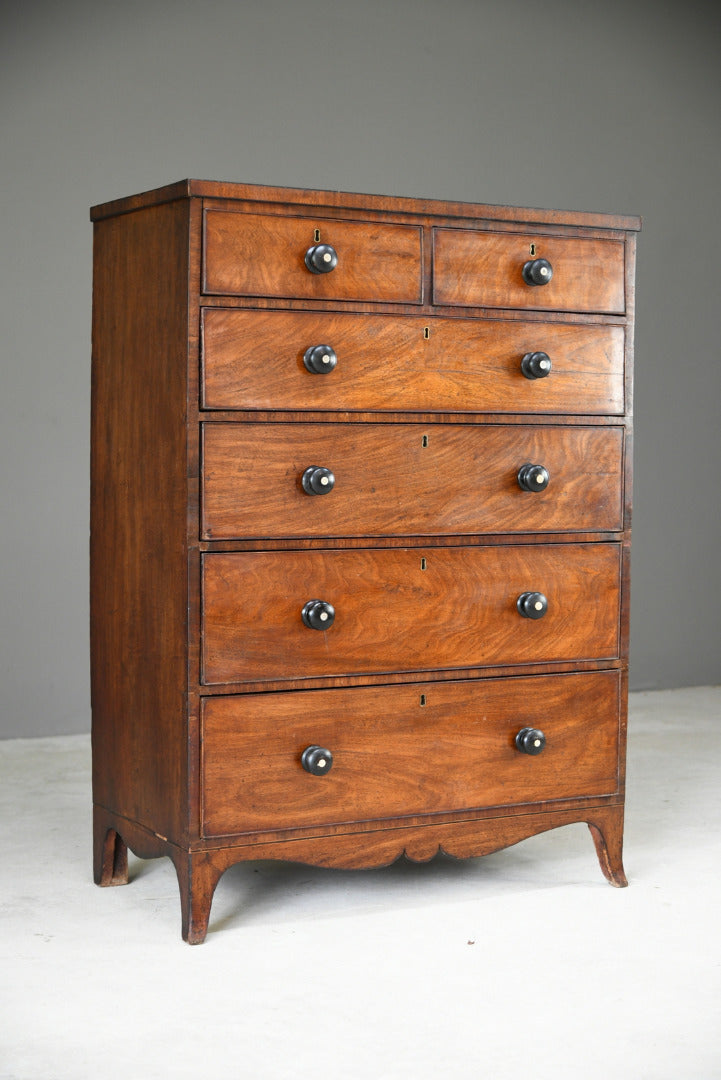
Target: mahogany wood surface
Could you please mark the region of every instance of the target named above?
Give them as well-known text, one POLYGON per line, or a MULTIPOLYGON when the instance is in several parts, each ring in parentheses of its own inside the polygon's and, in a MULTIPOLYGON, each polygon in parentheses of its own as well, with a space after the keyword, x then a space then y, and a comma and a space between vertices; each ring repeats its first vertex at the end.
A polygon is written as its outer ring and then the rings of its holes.
POLYGON ((195 944, 205 939, 214 889, 224 869, 244 859, 279 858, 338 868, 382 866, 397 858, 480 855, 573 821, 589 824, 603 873, 614 886, 626 885, 622 855, 628 672, 634 285, 636 218, 184 180, 94 208, 91 536, 91 671, 93 719, 94 876, 99 885, 128 881, 128 848, 144 859, 168 855, 177 869, 184 939, 195 944), (307 465, 331 467, 337 480, 329 495, 306 496, 299 479, 307 465), (328 776, 310 776, 299 762, 306 745, 327 743, 335 758, 328 776), (303 255, 315 241, 336 247, 339 265, 329 274, 310 274, 303 255), (336 621, 322 633, 304 625, 300 609, 311 598, 334 604, 336 621), (339 360, 331 375, 312 375, 302 356, 315 343, 334 347, 339 360), (552 477, 544 492, 521 492, 516 472, 525 463, 544 464, 552 477), (512 740, 520 726, 542 727, 548 744, 538 757, 520 754, 512 740), (520 270, 529 257, 549 258, 555 272, 549 286, 527 287, 520 270), (530 381, 519 370, 524 353, 547 351, 553 366, 549 377, 530 381), (540 620, 522 619, 515 602, 523 591, 543 592, 550 608, 540 620))
POLYGON ((618 671, 598 673, 367 688, 209 698, 203 701, 203 828, 206 836, 285 827, 349 822, 613 793, 618 791, 618 671), (325 776, 315 776, 302 769, 301 754, 308 745, 320 745, 332 751, 334 765, 325 776), (542 729, 547 745, 537 757, 521 753, 515 748, 514 737, 525 726, 542 729))
POLYGON ((454 668, 503 663, 544 662, 617 656, 620 579, 620 552, 618 544, 537 545, 426 549, 387 549, 217 553, 203 556, 203 679, 205 683, 403 670, 454 668), (301 609, 311 599, 324 600, 335 607, 335 621, 328 631, 312 630, 302 622, 301 609), (516 600, 525 591, 539 591, 548 598, 548 612, 538 620, 523 618, 517 611, 516 600))
POLYGON ((619 241, 549 236, 538 237, 533 234, 500 234, 478 230, 435 229, 434 234, 434 276, 433 293, 434 303, 505 308, 621 313, 625 312, 624 275, 625 245, 619 241), (520 271, 529 258, 546 258, 553 267, 553 279, 545 286, 527 286, 520 271), (529 254, 532 243, 536 249, 534 255, 529 254))
POLYGON ((446 318, 435 316, 409 316, 214 308, 203 311, 203 406, 210 409, 438 411, 461 412, 621 414, 624 406, 624 329, 619 326, 596 326, 543 322, 446 318), (311 375, 302 361, 306 349, 317 344, 331 345, 339 359, 330 375, 311 375), (544 379, 528 379, 521 373, 521 359, 527 352, 544 351, 551 357, 552 374, 544 379))
POLYGON ((205 539, 244 537, 453 535, 513 532, 613 531, 622 528, 621 466, 623 451, 623 428, 586 427, 521 427, 446 425, 425 429, 412 425, 274 424, 210 424, 203 425, 202 534, 205 539), (307 495, 300 481, 305 469, 316 464, 331 469, 336 482, 327 495, 307 495), (551 478, 547 489, 531 493, 520 488, 517 475, 523 464, 543 464, 551 478))
POLYGON ((185 709, 187 688, 186 427, 188 204, 173 202, 95 225, 92 370, 90 590, 93 783, 94 801, 176 839, 186 834, 187 735, 185 709))
POLYGON ((270 208, 284 210, 288 207, 335 208, 402 215, 459 218, 470 223, 482 219, 498 222, 521 222, 545 225, 551 223, 573 228, 621 231, 638 231, 641 227, 640 216, 605 212, 565 211, 550 209, 513 207, 501 205, 357 193, 281 187, 267 185, 185 179, 149 191, 99 204, 91 208, 90 216, 93 221, 184 198, 201 198, 211 205, 231 199, 235 206, 256 204, 266 211, 270 208))
POLYGON ((205 218, 204 247, 204 292, 211 293, 282 297, 296 296, 312 299, 376 299, 395 302, 420 303, 422 299, 421 231, 415 226, 339 221, 301 217, 283 217, 266 214, 243 214, 221 211, 207 211, 205 218), (304 262, 305 253, 316 242, 332 245, 338 253, 338 266, 330 273, 310 274, 304 262))

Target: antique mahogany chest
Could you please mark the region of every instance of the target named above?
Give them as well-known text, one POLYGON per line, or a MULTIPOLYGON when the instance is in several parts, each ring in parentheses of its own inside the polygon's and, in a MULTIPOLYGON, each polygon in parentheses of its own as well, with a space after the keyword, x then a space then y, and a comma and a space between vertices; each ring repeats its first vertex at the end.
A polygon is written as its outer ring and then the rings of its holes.
POLYGON ((331 867, 376 867, 398 859, 481 855, 566 823, 588 823, 605 876, 625 886, 622 855, 629 592, 632 346, 636 218, 187 181, 94 208, 91 606, 95 880, 103 886, 127 882, 127 847, 143 857, 171 856, 178 873, 185 940, 204 940, 215 886, 224 870, 240 860, 278 858, 331 867))

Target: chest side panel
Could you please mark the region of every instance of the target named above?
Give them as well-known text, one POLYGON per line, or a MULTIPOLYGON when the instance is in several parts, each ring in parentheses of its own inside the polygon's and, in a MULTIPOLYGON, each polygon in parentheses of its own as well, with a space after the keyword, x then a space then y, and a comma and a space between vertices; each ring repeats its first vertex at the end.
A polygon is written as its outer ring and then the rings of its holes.
POLYGON ((98 222, 95 226, 93 307, 91 517, 91 675, 95 802, 175 839, 184 833, 187 772, 187 483, 186 456, 188 285, 188 203, 177 202, 98 222))

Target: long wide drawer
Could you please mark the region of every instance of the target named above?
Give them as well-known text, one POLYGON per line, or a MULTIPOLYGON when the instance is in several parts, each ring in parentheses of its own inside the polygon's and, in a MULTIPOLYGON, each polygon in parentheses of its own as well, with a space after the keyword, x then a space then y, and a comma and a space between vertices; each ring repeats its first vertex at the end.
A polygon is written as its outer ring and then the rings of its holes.
POLYGON ((434 229, 433 259, 434 263, 433 290, 435 304, 501 308, 512 308, 621 314, 625 311, 625 250, 623 240, 537 235, 523 233, 446 229, 434 229), (545 260, 546 284, 527 284, 523 274, 524 267, 537 260, 545 260))
POLYGON ((210 409, 336 410, 598 414, 621 414, 624 408, 624 331, 622 327, 505 320, 455 318, 212 308, 204 310, 202 333, 203 376, 202 405, 210 409), (532 378, 523 375, 522 359, 534 353, 546 353, 548 375, 532 378), (304 356, 319 345, 330 360, 317 371, 306 367, 304 356))
POLYGON ((416 303, 422 302, 422 270, 421 229, 415 226, 242 213, 210 209, 205 215, 203 291, 207 293, 325 300, 329 299, 416 303), (337 255, 337 265, 329 273, 313 273, 305 263, 306 253, 318 242, 332 246, 337 255))
POLYGON ((207 684, 313 678, 394 671, 427 670, 617 657, 619 645, 620 545, 596 543, 443 548, 332 550, 211 553, 202 557, 202 681, 207 684), (518 600, 527 593, 541 593, 541 608, 530 618, 520 614, 518 600), (320 613, 315 630, 309 613, 320 613), (328 607, 307 607, 315 600, 328 607))
POLYGON ((516 532, 613 531, 622 528, 622 485, 623 429, 618 427, 465 425, 242 423, 210 423, 203 424, 202 534, 205 539, 474 534, 516 532), (548 484, 529 491, 522 488, 519 478, 525 465, 542 465, 547 475, 536 473, 530 483, 548 484), (316 493, 307 480, 313 467, 328 470, 316 493))
POLYGON ((619 675, 617 671, 561 675, 215 697, 202 700, 202 830, 208 836, 277 829, 285 830, 533 802, 615 794, 619 783, 618 727, 619 675), (330 752, 332 763, 326 774, 316 775, 302 767, 303 751, 314 745, 330 752), (524 727, 542 731, 546 746, 536 755, 519 751, 515 737, 524 727))

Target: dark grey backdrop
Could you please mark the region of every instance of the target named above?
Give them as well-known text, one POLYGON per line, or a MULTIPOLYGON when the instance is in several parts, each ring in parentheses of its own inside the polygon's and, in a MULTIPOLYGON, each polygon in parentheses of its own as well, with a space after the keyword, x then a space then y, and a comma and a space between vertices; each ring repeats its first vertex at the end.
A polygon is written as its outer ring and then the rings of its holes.
POLYGON ((721 682, 719 595, 721 365, 718 318, 721 271, 720 7, 702 2, 546 0, 157 0, 27 2, 3 15, 0 68, 2 410, 0 428, 2 558, 0 562, 0 736, 78 732, 89 728, 87 593, 91 233, 89 205, 188 177, 571 209, 641 213, 645 219, 639 248, 632 644, 632 685, 638 689, 721 682))

